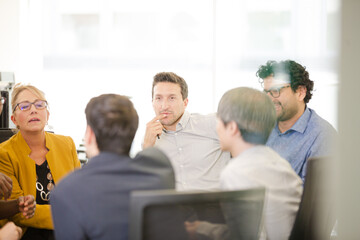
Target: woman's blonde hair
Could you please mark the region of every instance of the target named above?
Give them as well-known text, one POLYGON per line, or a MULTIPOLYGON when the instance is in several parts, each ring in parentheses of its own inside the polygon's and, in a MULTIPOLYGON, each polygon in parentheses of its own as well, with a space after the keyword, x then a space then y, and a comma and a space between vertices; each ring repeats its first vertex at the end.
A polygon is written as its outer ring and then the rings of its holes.
POLYGON ((43 92, 34 86, 29 84, 27 84, 17 83, 14 87, 12 92, 11 99, 12 110, 14 110, 15 107, 17 103, 18 97, 21 92, 25 90, 27 90, 31 92, 35 95, 41 100, 47 101, 46 100, 45 96, 44 92, 43 92))

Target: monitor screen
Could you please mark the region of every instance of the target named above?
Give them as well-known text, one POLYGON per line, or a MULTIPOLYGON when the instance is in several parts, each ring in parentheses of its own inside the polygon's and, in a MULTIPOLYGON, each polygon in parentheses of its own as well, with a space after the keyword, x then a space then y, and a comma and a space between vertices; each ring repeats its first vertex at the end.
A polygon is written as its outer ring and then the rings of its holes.
POLYGON ((135 191, 131 193, 129 230, 130 240, 172 240, 219 239, 223 240, 230 239, 258 239, 260 231, 265 193, 265 188, 258 188, 254 189, 250 189, 234 191, 200 192, 180 192, 173 190, 135 191))

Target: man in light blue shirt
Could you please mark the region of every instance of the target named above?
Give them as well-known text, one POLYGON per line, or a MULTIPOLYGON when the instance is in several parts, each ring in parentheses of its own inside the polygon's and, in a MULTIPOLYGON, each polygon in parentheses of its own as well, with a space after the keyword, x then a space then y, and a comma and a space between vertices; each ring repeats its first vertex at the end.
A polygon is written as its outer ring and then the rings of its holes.
POLYGON ((334 148, 333 142, 336 135, 336 130, 325 120, 318 115, 306 105, 312 97, 312 93, 314 82, 309 79, 309 74, 303 66, 291 60, 281 61, 282 62, 270 61, 260 67, 256 74, 259 78, 264 90, 270 97, 275 105, 277 116, 277 122, 266 144, 272 148, 284 158, 289 161, 296 173, 305 181, 307 160, 311 157, 327 156, 331 156, 334 148))

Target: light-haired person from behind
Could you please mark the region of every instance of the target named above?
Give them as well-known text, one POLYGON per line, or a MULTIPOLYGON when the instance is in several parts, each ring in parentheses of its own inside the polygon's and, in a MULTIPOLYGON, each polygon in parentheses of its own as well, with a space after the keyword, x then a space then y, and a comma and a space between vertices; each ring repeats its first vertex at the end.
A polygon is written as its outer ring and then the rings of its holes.
POLYGON ((276 114, 274 106, 271 100, 266 94, 251 88, 241 87, 230 90, 223 95, 218 106, 218 119, 216 128, 218 133, 222 150, 231 152, 232 158, 228 164, 221 173, 220 178, 221 188, 225 190, 236 190, 264 186, 266 189, 266 195, 264 209, 264 227, 261 234, 261 239, 271 239, 275 240, 288 239, 292 228, 299 205, 302 193, 302 182, 300 178, 294 171, 289 163, 273 150, 265 145, 266 142, 276 122, 276 114))
POLYGON ((35 215, 31 218, 26 218, 23 214, 19 213, 10 218, 16 225, 23 227, 24 234, 22 239, 29 239, 46 240, 54 238, 52 228, 53 230, 49 201, 51 195, 51 191, 61 178, 74 169, 80 167, 80 163, 78 159, 75 145, 71 137, 64 136, 47 132, 44 130, 50 115, 46 98, 44 93, 35 86, 22 84, 19 83, 14 86, 11 99, 12 113, 11 120, 16 125, 18 132, 8 140, 0 144, 0 171, 11 178, 13 187, 10 199, 16 199, 22 196, 32 195, 36 197, 36 208, 35 215))

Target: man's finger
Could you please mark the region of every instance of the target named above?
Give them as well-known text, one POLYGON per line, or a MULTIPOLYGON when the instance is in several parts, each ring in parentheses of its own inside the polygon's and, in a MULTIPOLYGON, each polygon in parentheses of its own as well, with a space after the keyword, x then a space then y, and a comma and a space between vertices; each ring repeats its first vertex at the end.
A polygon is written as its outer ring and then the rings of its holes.
POLYGON ((162 119, 166 117, 166 115, 164 114, 160 114, 156 116, 151 120, 151 122, 155 122, 162 119))

